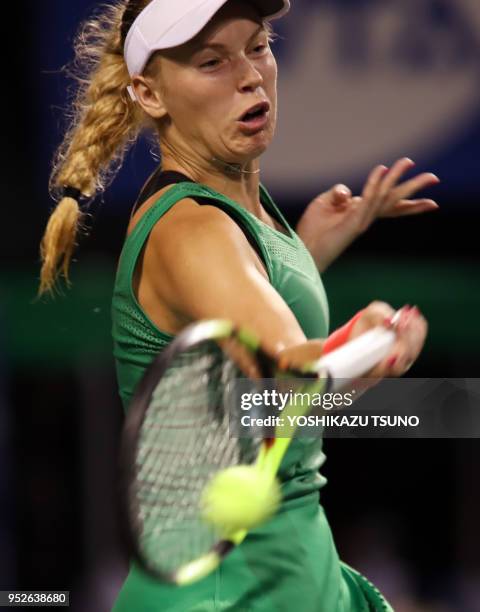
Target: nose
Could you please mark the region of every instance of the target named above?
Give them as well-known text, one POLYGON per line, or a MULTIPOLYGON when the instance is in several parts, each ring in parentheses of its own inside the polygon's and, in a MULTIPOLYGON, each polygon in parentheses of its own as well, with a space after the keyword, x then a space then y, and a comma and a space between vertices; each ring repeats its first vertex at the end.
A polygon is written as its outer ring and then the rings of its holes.
POLYGON ((250 59, 246 57, 238 60, 238 87, 241 92, 249 91, 253 92, 262 85, 264 80, 262 75, 256 67, 254 62, 250 61, 250 59))

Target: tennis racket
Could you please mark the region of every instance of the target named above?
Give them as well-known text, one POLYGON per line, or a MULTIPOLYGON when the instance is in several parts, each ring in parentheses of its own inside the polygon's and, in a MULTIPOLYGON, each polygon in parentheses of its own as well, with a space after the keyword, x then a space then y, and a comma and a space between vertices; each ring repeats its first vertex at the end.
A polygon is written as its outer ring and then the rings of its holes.
MULTIPOLYGON (((336 391, 369 371, 388 354, 396 338, 395 332, 384 327, 376 327, 328 354, 298 370, 280 370, 277 362, 266 353, 255 336, 225 320, 213 320, 196 323, 186 328, 152 362, 138 386, 130 404, 121 440, 120 463, 121 506, 125 538, 130 553, 146 572, 158 579, 179 585, 192 583, 213 571, 227 554, 247 536, 247 529, 238 529, 233 533, 221 533, 205 520, 201 510, 202 495, 214 475, 232 466, 246 465, 270 475, 273 482, 294 433, 293 427, 287 437, 259 438, 235 438, 228 434, 232 416, 231 402, 227 401, 228 390, 240 379, 251 381, 253 387, 257 378, 307 378, 307 390, 317 393, 336 391)), ((305 415, 309 409, 308 405, 301 409, 305 415)))

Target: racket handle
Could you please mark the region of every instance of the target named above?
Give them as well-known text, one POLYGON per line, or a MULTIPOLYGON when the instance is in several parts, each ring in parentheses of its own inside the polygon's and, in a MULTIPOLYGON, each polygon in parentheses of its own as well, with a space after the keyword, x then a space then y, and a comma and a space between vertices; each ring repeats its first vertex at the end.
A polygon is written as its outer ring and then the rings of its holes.
POLYGON ((345 386, 350 381, 365 374, 388 355, 396 339, 396 334, 393 330, 382 327, 375 327, 324 356, 318 360, 317 365, 320 370, 326 369, 331 379, 331 389, 336 390, 345 386))

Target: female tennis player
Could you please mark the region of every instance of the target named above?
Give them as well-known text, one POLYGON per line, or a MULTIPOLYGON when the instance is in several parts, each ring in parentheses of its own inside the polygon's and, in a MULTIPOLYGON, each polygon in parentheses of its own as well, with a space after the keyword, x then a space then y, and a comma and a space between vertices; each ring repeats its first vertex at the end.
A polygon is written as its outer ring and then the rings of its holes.
MULTIPOLYGON (((272 354, 298 363, 321 354, 325 343, 338 344, 378 324, 390 325, 394 309, 384 302, 374 301, 328 338, 329 308, 319 273, 379 216, 394 216, 436 209, 434 201, 407 199, 417 190, 439 180, 427 173, 398 185, 399 179, 413 162, 401 159, 390 169, 380 165, 371 172, 361 196, 353 197, 347 187, 338 185, 310 203, 295 233, 260 182, 260 159, 273 138, 277 116, 277 66, 270 47, 272 32, 269 20, 282 16, 289 8, 288 0, 131 0, 112 3, 82 30, 77 43, 77 66, 84 71, 75 102, 75 117, 54 165, 51 184, 60 196, 42 241, 41 293, 52 291, 61 273, 68 280, 68 267, 84 213, 78 204, 102 190, 125 150, 144 126, 157 137, 163 163, 142 188, 132 215, 118 267, 113 300, 113 338, 120 393, 125 410, 145 369, 187 324, 203 319, 225 318, 253 330, 272 354)), ((152 580, 134 562, 113 609, 117 612, 199 612, 232 610, 240 612, 357 612, 392 609, 375 587, 339 559, 325 513, 319 502, 319 491, 326 481, 318 471, 325 460, 321 439, 293 440, 281 469, 283 501, 277 516, 252 532, 215 572, 191 586, 177 587, 152 580)), ((370 372, 371 377, 401 376, 416 359, 424 343, 428 324, 416 307, 404 307, 396 329, 397 339, 391 354, 370 372)))

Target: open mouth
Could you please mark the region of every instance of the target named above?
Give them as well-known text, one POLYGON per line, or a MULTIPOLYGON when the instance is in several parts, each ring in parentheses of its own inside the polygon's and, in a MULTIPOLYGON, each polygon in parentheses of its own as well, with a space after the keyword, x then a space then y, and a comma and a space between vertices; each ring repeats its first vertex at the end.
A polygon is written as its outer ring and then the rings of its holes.
POLYGON ((265 101, 258 104, 254 106, 249 109, 243 114, 239 120, 240 121, 248 124, 249 123, 253 124, 262 119, 266 117, 270 107, 269 103, 265 101))

